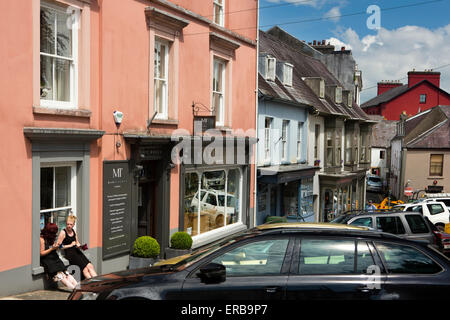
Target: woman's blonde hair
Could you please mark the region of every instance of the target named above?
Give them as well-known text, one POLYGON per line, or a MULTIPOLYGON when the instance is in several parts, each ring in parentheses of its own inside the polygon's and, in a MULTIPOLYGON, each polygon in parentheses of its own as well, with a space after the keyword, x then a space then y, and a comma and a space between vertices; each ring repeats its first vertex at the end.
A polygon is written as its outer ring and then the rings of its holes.
POLYGON ((66 220, 67 221, 73 221, 75 223, 77 219, 77 217, 75 215, 71 214, 69 214, 66 220))

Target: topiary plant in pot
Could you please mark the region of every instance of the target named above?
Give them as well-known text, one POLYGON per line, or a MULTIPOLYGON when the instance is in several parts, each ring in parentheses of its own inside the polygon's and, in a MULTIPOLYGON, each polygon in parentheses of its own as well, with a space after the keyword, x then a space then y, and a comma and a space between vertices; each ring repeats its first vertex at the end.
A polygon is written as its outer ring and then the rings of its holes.
POLYGON ((170 243, 170 247, 165 249, 165 258, 168 259, 190 253, 192 251, 191 249, 193 241, 191 236, 186 232, 182 231, 178 231, 180 232, 176 232, 171 236, 170 243))
POLYGON ((142 236, 135 240, 132 253, 130 257, 129 269, 136 269, 140 268, 149 267, 155 263, 158 259, 160 252, 160 246, 157 241, 157 240, 149 236, 142 236))

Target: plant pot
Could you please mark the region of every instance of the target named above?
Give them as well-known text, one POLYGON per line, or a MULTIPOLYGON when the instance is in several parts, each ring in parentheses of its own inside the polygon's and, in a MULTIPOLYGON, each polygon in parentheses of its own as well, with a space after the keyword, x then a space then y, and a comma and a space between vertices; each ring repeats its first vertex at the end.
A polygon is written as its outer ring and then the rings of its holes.
POLYGON ((180 249, 166 248, 165 253, 165 259, 168 259, 173 258, 179 256, 180 256, 191 253, 192 251, 191 249, 187 249, 187 250, 180 249))
POLYGON ((129 268, 130 270, 143 268, 150 267, 160 259, 156 258, 145 258, 139 257, 129 256, 129 268))

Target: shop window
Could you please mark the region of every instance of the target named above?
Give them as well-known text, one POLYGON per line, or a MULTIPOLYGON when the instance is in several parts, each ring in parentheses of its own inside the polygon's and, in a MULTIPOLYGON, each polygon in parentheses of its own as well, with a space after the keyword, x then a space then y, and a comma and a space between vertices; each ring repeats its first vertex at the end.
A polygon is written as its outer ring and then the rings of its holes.
POLYGON ((60 231, 66 227, 66 218, 70 212, 76 213, 75 206, 76 188, 75 165, 63 166, 49 166, 41 167, 40 174, 41 178, 40 183, 40 229, 42 230, 47 223, 55 223, 60 231))
POLYGON ((74 108, 77 106, 77 92, 78 70, 77 66, 78 48, 78 26, 75 25, 78 21, 72 17, 72 13, 68 13, 67 7, 48 3, 42 2, 40 8, 40 102, 42 106, 49 107, 74 108))
POLYGON ((197 172, 189 172, 185 174, 184 203, 184 230, 193 236, 208 232, 240 221, 241 213, 241 185, 242 175, 240 169, 229 169, 223 170, 197 172))

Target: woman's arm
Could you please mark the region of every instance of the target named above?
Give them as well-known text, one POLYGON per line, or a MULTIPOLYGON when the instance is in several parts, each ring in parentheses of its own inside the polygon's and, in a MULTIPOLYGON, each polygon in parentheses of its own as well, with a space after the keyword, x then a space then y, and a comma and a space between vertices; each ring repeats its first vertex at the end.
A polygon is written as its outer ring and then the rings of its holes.
POLYGON ((45 256, 47 255, 57 248, 58 247, 53 246, 48 249, 45 249, 45 242, 43 238, 40 238, 40 254, 41 256, 45 256))
POLYGON ((65 237, 65 231, 63 230, 62 229, 58 236, 56 243, 58 247, 61 245, 65 237))

